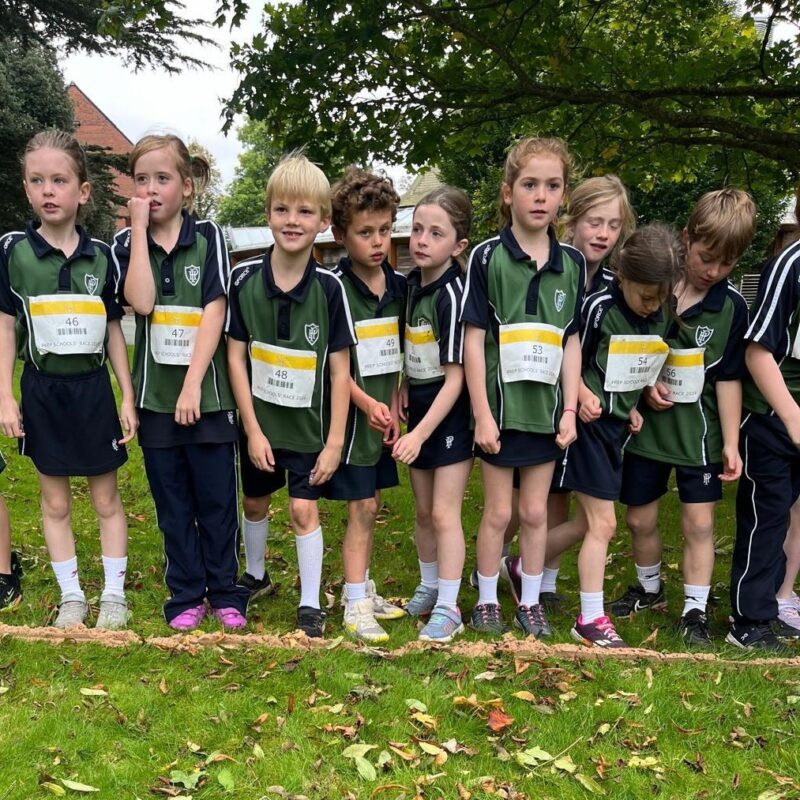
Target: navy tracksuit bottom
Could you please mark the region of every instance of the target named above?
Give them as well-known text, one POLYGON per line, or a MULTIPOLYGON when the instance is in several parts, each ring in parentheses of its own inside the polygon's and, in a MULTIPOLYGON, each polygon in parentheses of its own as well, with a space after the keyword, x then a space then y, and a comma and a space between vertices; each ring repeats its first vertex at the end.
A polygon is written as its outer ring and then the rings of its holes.
POLYGON ((743 462, 743 472, 739 482, 736 500, 736 540, 733 554, 731 580, 731 605, 734 618, 738 621, 768 621, 777 618, 778 609, 776 594, 784 579, 786 559, 783 547, 787 532, 790 509, 800 494, 800 450, 793 445, 782 422, 777 416, 750 414, 745 417, 740 434, 740 451, 743 462))
POLYGON ((197 444, 160 448, 142 447, 146 472, 155 504, 159 527, 163 534, 166 563, 165 580, 172 596, 164 605, 164 615, 168 622, 188 608, 199 605, 207 598, 212 608, 234 608, 245 614, 249 595, 247 589, 237 586, 239 535, 236 457, 236 443, 219 444, 197 444))

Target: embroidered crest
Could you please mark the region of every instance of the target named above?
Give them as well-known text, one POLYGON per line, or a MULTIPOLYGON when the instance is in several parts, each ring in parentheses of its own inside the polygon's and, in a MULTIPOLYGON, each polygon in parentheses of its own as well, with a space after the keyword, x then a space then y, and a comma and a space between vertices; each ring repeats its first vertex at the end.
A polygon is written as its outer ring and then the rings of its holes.
POLYGON ((185 268, 185 276, 190 285, 194 287, 199 283, 200 277, 200 270, 199 266, 193 265, 186 265, 185 268))
POLYGON ((228 411, 227 415, 228 421, 230 425, 234 425, 235 423, 234 412, 232 411, 228 411))
POLYGON ((703 473, 703 482, 704 486, 708 486, 710 485, 711 477, 712 477, 711 473, 703 473))
POLYGON ((97 277, 93 275, 87 274, 84 279, 85 285, 87 291, 90 295, 94 295, 98 285, 99 281, 97 277))
POLYGON ((320 332, 319 325, 315 323, 309 323, 304 326, 305 337, 310 346, 314 346, 318 341, 320 332))
POLYGON ((449 435, 445 437, 445 446, 447 450, 451 449, 454 442, 454 437, 453 435, 449 435))
POLYGON ((118 451, 119 447, 117 439, 112 439, 111 444, 112 448, 114 451, 118 451))
POLYGON ((695 340, 698 347, 705 345, 710 339, 714 333, 714 329, 706 326, 697 326, 695 334, 695 340))
POLYGON ((565 303, 566 297, 566 292, 560 289, 556 289, 554 296, 554 302, 556 311, 560 312, 563 308, 565 303))

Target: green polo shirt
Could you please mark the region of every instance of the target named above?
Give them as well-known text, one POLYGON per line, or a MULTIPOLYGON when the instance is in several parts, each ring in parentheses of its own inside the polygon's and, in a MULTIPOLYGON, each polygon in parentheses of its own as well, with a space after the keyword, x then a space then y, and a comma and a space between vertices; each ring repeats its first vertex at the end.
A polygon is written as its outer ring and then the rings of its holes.
MULTIPOLYGON (((228 257, 221 229, 211 221, 197 222, 184 210, 178 240, 174 249, 169 254, 148 236, 150 261, 156 292, 155 306, 201 309, 214 300, 224 295, 229 273, 228 257)), ((153 329, 154 312, 147 316, 136 315, 133 375, 137 407, 160 413, 174 413, 189 365, 158 363, 153 356, 153 329)), ((202 414, 236 408, 228 377, 224 337, 221 338, 201 384, 200 410, 202 414)), ((127 227, 115 236, 112 254, 122 273, 123 289, 130 258, 131 230, 127 227)))
POLYGON ((253 396, 254 409, 261 428, 273 448, 305 453, 317 453, 325 446, 330 420, 330 386, 328 354, 352 347, 356 341, 344 287, 340 278, 322 267, 311 257, 299 282, 288 292, 282 291, 275 283, 272 272, 270 248, 262 257, 244 262, 235 268, 231 276, 227 333, 231 338, 247 343, 254 386, 257 379, 253 370, 259 368, 268 348, 285 356, 286 374, 278 374, 279 363, 267 380, 281 391, 299 391, 300 383, 292 370, 309 368, 313 375, 313 389, 308 406, 293 406, 253 396))
MULTIPOLYGON (((92 371, 103 366, 106 360, 107 330, 100 352, 67 354, 41 351, 37 345, 32 319, 31 298, 50 297, 51 308, 58 308, 57 295, 74 295, 98 297, 102 300, 103 327, 107 320, 118 319, 124 315, 118 300, 119 275, 107 245, 89 237, 83 229, 78 226, 79 242, 74 253, 68 256, 50 245, 38 232, 38 225, 29 222, 25 232, 9 233, 0 239, 0 311, 16 318, 18 357, 24 362, 44 372, 54 374, 78 374, 92 371)), ((74 332, 81 319, 66 306, 54 332, 56 336, 65 335, 67 329, 74 332)))
MULTIPOLYGON (((385 278, 386 288, 382 297, 376 296, 362 280, 353 273, 350 258, 342 258, 334 274, 342 280, 357 336, 359 335, 359 324, 367 320, 397 318, 398 328, 397 345, 402 348, 405 308, 406 280, 385 261, 381 266, 385 278)), ((342 463, 360 466, 374 466, 380 458, 383 450, 383 434, 372 429, 365 414, 352 403, 349 410, 342 463)), ((367 395, 389 406, 400 377, 400 370, 381 374, 362 375, 357 346, 351 347, 350 358, 351 373, 356 383, 367 395)))
POLYGON ((500 324, 538 323, 553 326, 563 331, 562 348, 570 336, 580 329, 580 310, 585 284, 585 259, 576 248, 558 242, 551 229, 548 233, 550 242, 548 262, 540 267, 519 246, 510 227, 505 227, 498 236, 477 246, 470 255, 461 319, 486 331, 484 346, 487 398, 498 428, 548 434, 555 433, 558 427, 562 402, 560 380, 552 385, 542 382, 526 380, 504 383, 501 375, 499 341, 500 324))
POLYGON ((743 338, 747 329, 748 313, 746 301, 726 279, 712 286, 701 301, 683 312, 678 320, 670 324, 666 339, 672 349, 691 349, 703 347, 704 385, 700 397, 694 403, 674 403, 672 408, 657 412, 644 402, 639 405, 644 421, 642 431, 630 440, 627 451, 654 460, 682 466, 704 466, 721 462, 723 441, 716 392, 717 382, 740 380, 745 374, 743 338))

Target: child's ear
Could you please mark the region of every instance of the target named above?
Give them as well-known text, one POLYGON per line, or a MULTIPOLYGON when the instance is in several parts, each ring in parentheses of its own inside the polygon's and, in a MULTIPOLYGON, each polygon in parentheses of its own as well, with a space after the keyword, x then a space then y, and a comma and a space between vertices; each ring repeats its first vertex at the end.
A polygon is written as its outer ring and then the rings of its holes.
POLYGON ((501 186, 501 194, 504 204, 510 206, 512 199, 512 187, 504 182, 501 186))
POLYGON ((91 196, 91 190, 92 188, 90 182, 83 182, 80 187, 80 191, 79 204, 84 205, 88 202, 91 196))
POLYGON ((344 244, 344 238, 345 232, 336 225, 332 225, 331 229, 335 242, 341 246, 345 245, 344 244))
POLYGON ((684 227, 681 234, 684 246, 688 252, 691 243, 689 236, 688 229, 684 227))
POLYGON ((324 214, 321 218, 319 230, 320 233, 326 231, 331 224, 331 216, 329 213, 326 217, 324 214))
POLYGON ((466 248, 468 244, 468 239, 463 239, 456 242, 453 250, 451 254, 453 258, 458 256, 463 253, 466 248))

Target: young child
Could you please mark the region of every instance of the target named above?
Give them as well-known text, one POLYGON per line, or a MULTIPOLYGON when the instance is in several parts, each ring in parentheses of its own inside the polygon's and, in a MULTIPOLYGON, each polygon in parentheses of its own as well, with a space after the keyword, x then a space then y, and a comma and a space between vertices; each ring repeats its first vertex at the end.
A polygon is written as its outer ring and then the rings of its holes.
POLYGON ((231 276, 228 332, 228 360, 233 388, 247 440, 248 452, 252 464, 263 473, 262 496, 270 495, 288 482, 290 516, 295 533, 301 590, 296 627, 312 638, 324 635, 325 615, 319 604, 323 550, 323 538, 317 503, 342 456, 350 394, 349 349, 356 342, 345 291, 340 279, 316 263, 312 253, 315 237, 330 225, 330 185, 321 170, 300 154, 285 156, 270 177, 266 188, 266 216, 276 243, 263 256, 237 265, 231 276))
POLYGON ((578 249, 558 243, 553 225, 562 202, 573 161, 562 140, 528 138, 516 143, 507 156, 500 196, 500 212, 507 224, 498 236, 477 246, 470 257, 461 319, 466 322, 465 369, 475 423, 474 438, 481 464, 484 489, 484 508, 477 539, 479 597, 470 621, 476 630, 499 633, 505 629, 496 592, 503 537, 511 519, 513 474, 516 467, 520 474, 519 514, 522 563, 515 621, 526 635, 547 636, 552 633, 539 597, 547 535, 547 499, 556 458, 575 438, 578 389, 580 381, 580 306, 585 284, 585 260, 578 249))
POLYGON ((737 526, 731 573, 731 602, 733 619, 725 641, 745 649, 758 649, 784 652, 786 648, 775 636, 770 625, 778 616, 777 592, 784 581, 786 560, 784 548, 790 511, 800 492, 800 338, 800 240, 766 263, 762 271, 751 323, 744 337, 746 345, 745 359, 749 374, 744 383, 743 394, 744 419, 740 431, 739 449, 743 462, 743 474, 738 487, 736 505, 737 526))
POLYGON ((124 296, 137 314, 133 374, 140 417, 139 437, 148 479, 163 536, 166 561, 165 579, 171 595, 164 606, 165 621, 176 631, 196 629, 207 613, 206 602, 226 630, 245 627, 248 591, 236 585, 238 536, 235 405, 227 374, 222 330, 226 311, 225 289, 230 268, 221 230, 211 221, 198 222, 189 214, 196 189, 208 180, 209 164, 202 156, 191 156, 183 142, 174 135, 149 135, 137 142, 129 158, 136 193, 129 203, 131 226, 116 235, 112 252, 123 273, 124 296))
POLYGON ((472 439, 469 428, 469 405, 463 373, 463 327, 458 320, 463 288, 462 267, 457 260, 467 246, 471 220, 471 204, 463 190, 443 185, 424 196, 415 207, 409 246, 416 267, 408 274, 409 296, 406 312, 405 343, 405 379, 402 402, 403 418, 408 420, 408 432, 394 444, 393 458, 410 466, 410 479, 416 502, 415 533, 421 580, 405 610, 413 617, 431 616, 418 637, 424 641, 447 643, 464 629, 457 600, 466 552, 460 513, 472 462, 472 439))
POLYGON ((399 197, 390 180, 351 166, 333 187, 331 196, 333 231, 337 241, 346 248, 348 255, 340 261, 335 273, 344 284, 358 342, 350 354, 350 405, 341 464, 326 488, 326 498, 348 501, 348 523, 342 546, 345 585, 342 597, 345 629, 357 638, 370 642, 385 642, 389 637, 376 619, 395 619, 405 615, 403 609, 389 603, 377 594, 374 583, 368 576, 375 523, 380 506, 381 490, 398 485, 397 468, 390 451, 399 436, 398 391, 403 359, 401 341, 405 307, 406 281, 387 261, 399 197))
POLYGON ((124 585, 127 563, 127 524, 117 486, 117 470, 127 459, 125 445, 136 432, 137 422, 125 343, 119 321, 124 313, 118 301, 119 274, 107 246, 90 238, 75 222, 91 194, 85 153, 72 135, 50 129, 35 135, 27 144, 23 158, 25 192, 39 222, 29 223, 25 231, 6 234, 0 246, 0 424, 5 434, 19 439, 20 452, 32 459, 39 479, 45 540, 62 596, 54 625, 62 629, 84 624, 89 608, 80 583, 71 519, 70 476, 86 476, 99 525, 105 582, 95 627, 111 629, 124 628, 129 620, 124 585), (11 389, 16 352, 25 363, 21 381, 21 406, 17 405, 11 389), (127 435, 123 435, 105 359, 109 359, 122 393, 121 419, 127 435))
POLYGON ((556 469, 554 483, 558 487, 575 491, 578 507, 576 518, 548 531, 547 559, 565 551, 577 539, 584 538, 578 558, 581 612, 571 632, 573 637, 590 645, 609 648, 626 646, 603 610, 603 582, 608 545, 616 530, 614 501, 618 499, 622 477, 622 454, 628 428, 635 434, 641 427, 641 417, 635 408, 643 388, 657 379, 669 349, 662 338, 668 324, 663 309, 683 265, 683 249, 677 234, 666 226, 654 224, 638 229, 626 242, 619 254, 616 281, 609 289, 589 297, 584 305, 582 342, 583 366, 577 441, 566 450, 556 469))
POLYGON ((722 482, 737 480, 741 472, 738 444, 741 415, 741 379, 744 374, 744 350, 741 343, 748 324, 746 301, 726 279, 750 243, 755 229, 755 205, 748 194, 732 187, 704 194, 694 206, 683 234, 687 269, 674 288, 677 316, 666 335, 671 352, 655 387, 644 389, 641 410, 644 421, 642 432, 632 438, 625 451, 620 499, 627 507, 627 525, 631 529, 634 560, 638 581, 609 606, 614 617, 628 618, 645 609, 665 609, 666 601, 660 570, 663 547, 657 528, 659 500, 667 491, 670 474, 674 466, 681 505, 681 522, 685 544, 683 558, 684 602, 679 633, 688 645, 706 647, 711 645, 706 609, 714 562, 714 521, 716 504, 722 497, 722 482))

